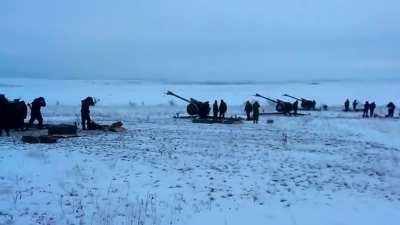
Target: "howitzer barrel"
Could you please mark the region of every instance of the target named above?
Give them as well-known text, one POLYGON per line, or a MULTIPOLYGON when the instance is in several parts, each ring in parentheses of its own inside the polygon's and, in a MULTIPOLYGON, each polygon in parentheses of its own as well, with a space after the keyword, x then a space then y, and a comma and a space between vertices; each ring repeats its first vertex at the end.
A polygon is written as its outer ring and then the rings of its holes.
POLYGON ((290 102, 284 101, 280 99, 275 100, 279 103, 289 103, 292 104, 290 102))
POLYGON ((189 100, 178 95, 170 91, 167 91, 166 95, 170 95, 178 98, 188 103, 191 103, 193 99, 189 100))
POLYGON ((288 97, 301 101, 306 100, 302 98, 301 99, 287 94, 282 95, 288 97))
POLYGON ((258 97, 260 97, 275 103, 278 103, 278 101, 268 98, 257 93, 255 96, 258 97))
POLYGON ((302 109, 309 110, 315 109, 316 105, 316 104, 315 100, 310 100, 303 98, 297 98, 293 96, 286 94, 282 95, 288 97, 295 99, 299 101, 301 101, 301 105, 302 109))

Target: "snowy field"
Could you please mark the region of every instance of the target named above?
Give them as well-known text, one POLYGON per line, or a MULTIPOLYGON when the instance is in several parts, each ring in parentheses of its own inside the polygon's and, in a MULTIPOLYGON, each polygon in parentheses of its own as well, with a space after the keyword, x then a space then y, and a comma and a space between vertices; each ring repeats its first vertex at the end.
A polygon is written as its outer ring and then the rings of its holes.
MULTIPOLYGON (((0 91, 10 98, 20 98, 29 101, 38 96, 44 96, 50 104, 43 111, 46 123, 75 122, 79 115, 79 105, 82 98, 90 95, 100 99, 100 104, 92 109, 92 116, 96 122, 107 123, 122 120, 129 131, 122 133, 83 132, 80 138, 64 139, 53 145, 36 145, 22 144, 18 133, 0 139, 0 225, 25 224, 154 225, 174 224, 181 225, 241 225, 246 224, 263 225, 267 224, 280 225, 356 225, 398 225, 400 220, 400 119, 362 119, 360 113, 344 113, 339 109, 345 98, 376 101, 379 106, 378 113, 383 115, 387 110, 383 107, 389 100, 400 106, 399 82, 355 82, 287 83, 227 85, 169 84, 123 81, 55 81, 19 79, 2 79, 0 83, 0 91), (229 105, 229 115, 242 115, 242 103, 257 92, 272 97, 279 97, 284 93, 308 97, 330 106, 331 110, 324 112, 312 112, 310 116, 296 117, 264 116, 258 125, 247 122, 235 125, 211 124, 194 124, 187 120, 171 119, 176 112, 183 112, 185 107, 178 101, 162 94, 168 89, 184 96, 210 100, 223 98, 229 105), (274 124, 267 124, 266 119, 274 119, 274 124)), ((266 112, 272 108, 260 99, 266 112)))

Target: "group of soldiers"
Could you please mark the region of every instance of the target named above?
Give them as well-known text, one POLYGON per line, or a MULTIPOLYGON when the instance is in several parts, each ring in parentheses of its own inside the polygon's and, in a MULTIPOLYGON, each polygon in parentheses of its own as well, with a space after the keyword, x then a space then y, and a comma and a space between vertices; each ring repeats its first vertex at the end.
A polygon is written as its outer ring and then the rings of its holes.
MULTIPOLYGON (((32 127, 33 124, 36 120, 38 123, 37 128, 42 130, 43 126, 43 116, 41 111, 42 107, 46 107, 46 102, 44 97, 39 97, 33 100, 31 103, 27 104, 23 101, 17 99, 13 101, 9 101, 3 94, 0 94, 0 137, 2 134, 2 130, 5 130, 6 134, 9 136, 10 129, 23 130, 27 130, 32 127), (29 121, 25 126, 24 120, 27 118, 28 106, 30 110, 30 117, 29 121)), ((81 121, 82 129, 92 129, 90 128, 96 124, 91 121, 90 114, 90 107, 95 105, 95 100, 91 97, 87 97, 81 101, 81 121)))
MULTIPOLYGON (((363 116, 364 118, 373 117, 375 116, 375 111, 376 107, 377 107, 375 102, 371 102, 367 101, 364 103, 363 112, 363 116)), ((388 115, 387 113, 386 117, 394 117, 395 108, 396 108, 395 104, 393 102, 389 102, 387 106, 386 106, 388 109, 388 115)), ((348 112, 349 110, 350 112, 350 102, 347 98, 344 104, 344 111, 348 112)), ((361 111, 357 109, 357 107, 359 103, 356 99, 352 103, 352 107, 353 111, 361 111)))
POLYGON ((219 118, 224 119, 228 108, 227 109, 227 104, 222 100, 221 99, 219 106, 217 100, 215 100, 212 107, 213 111, 213 118, 215 119, 219 118))
POLYGON ((253 104, 249 101, 248 100, 245 104, 245 108, 244 110, 246 113, 247 120, 252 120, 254 124, 258 123, 259 119, 260 111, 260 104, 256 100, 253 104))

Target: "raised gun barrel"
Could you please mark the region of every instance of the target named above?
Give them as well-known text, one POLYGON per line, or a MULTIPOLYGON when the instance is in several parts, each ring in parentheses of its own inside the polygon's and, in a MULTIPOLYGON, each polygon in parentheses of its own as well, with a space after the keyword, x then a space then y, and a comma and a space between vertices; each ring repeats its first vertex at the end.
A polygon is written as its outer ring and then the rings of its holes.
POLYGON ((166 95, 170 95, 178 98, 188 103, 191 103, 191 101, 176 94, 170 91, 168 91, 167 90, 166 95))
POLYGON ((193 98, 187 99, 180 96, 170 91, 168 91, 167 90, 166 95, 170 95, 178 98, 188 103, 187 108, 187 113, 192 116, 196 116, 197 115, 201 118, 205 118, 208 116, 211 109, 209 106, 209 102, 208 101, 204 102, 199 101, 193 98))
POLYGON ((314 100, 310 100, 302 98, 300 99, 287 94, 282 95, 288 97, 295 99, 299 101, 301 101, 301 105, 302 109, 307 110, 315 110, 316 105, 316 101, 314 100))
POLYGON ((278 102, 277 100, 274 100, 264 96, 257 93, 255 95, 256 97, 260 97, 275 103, 279 103, 278 102))
POLYGON ((254 95, 257 97, 260 97, 270 101, 276 103, 276 108, 275 106, 276 111, 281 113, 288 114, 293 110, 293 105, 289 102, 288 102, 278 99, 275 100, 261 95, 259 94, 254 95))
POLYGON ((299 98, 286 94, 282 95, 288 97, 289 97, 299 101, 302 101, 303 99, 304 98, 300 99, 299 98))

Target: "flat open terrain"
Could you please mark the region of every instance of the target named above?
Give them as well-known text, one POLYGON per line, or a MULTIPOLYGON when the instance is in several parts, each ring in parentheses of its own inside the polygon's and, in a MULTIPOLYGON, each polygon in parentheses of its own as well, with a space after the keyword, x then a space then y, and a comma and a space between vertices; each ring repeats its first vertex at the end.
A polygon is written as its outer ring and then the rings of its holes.
MULTIPOLYGON (((40 144, 36 145, 22 144, 18 133, 0 139, 0 224, 107 224, 111 225, 150 224, 312 224, 397 224, 400 220, 400 119, 362 119, 360 113, 344 113, 334 107, 329 112, 312 112, 310 116, 296 117, 265 116, 257 125, 247 122, 236 125, 210 124, 194 124, 189 120, 173 119, 174 112, 182 111, 184 106, 153 105, 109 106, 103 104, 93 108, 93 117, 96 122, 107 124, 119 120, 123 121, 128 131, 124 133, 80 132, 81 137, 61 140, 57 144, 47 145, 40 144), (267 124, 266 119, 273 119, 275 123, 267 124)), ((74 122, 79 114, 79 106, 69 106, 62 104, 50 104, 43 112, 47 123, 74 122)), ((241 114, 241 106, 230 106, 230 114, 241 114)), ((377 111, 383 113, 384 108, 377 111)))

